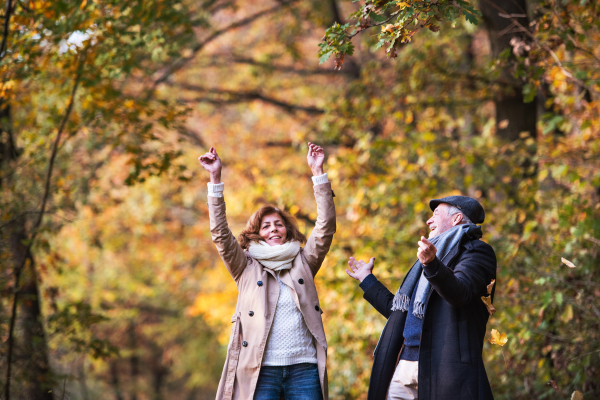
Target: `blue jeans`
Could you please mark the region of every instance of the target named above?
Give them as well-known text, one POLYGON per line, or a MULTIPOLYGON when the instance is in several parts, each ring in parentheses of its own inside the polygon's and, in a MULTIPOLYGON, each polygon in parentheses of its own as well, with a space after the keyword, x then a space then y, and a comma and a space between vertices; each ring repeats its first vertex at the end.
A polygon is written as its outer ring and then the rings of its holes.
POLYGON ((282 399, 289 400, 322 400, 322 394, 317 364, 304 363, 287 366, 262 366, 260 371, 254 396, 254 400, 278 400, 282 399))

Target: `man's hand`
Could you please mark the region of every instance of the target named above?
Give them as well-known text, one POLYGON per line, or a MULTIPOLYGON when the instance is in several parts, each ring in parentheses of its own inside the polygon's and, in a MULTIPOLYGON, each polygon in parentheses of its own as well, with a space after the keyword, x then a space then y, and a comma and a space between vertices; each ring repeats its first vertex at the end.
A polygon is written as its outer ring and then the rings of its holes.
POLYGON ((436 256, 437 250, 434 245, 423 236, 421 236, 421 240, 418 243, 419 248, 417 254, 417 256, 422 265, 426 265, 434 260, 436 256))
POLYGON ((362 282, 370 273, 371 275, 374 265, 375 257, 371 258, 369 263, 365 263, 363 260, 357 261, 354 257, 350 257, 349 261, 348 263, 352 271, 345 269, 346 273, 351 277, 362 282))
POLYGON ((215 184, 219 184, 221 181, 221 171, 222 167, 221 160, 213 146, 209 151, 203 155, 198 158, 199 161, 203 168, 210 173, 210 177, 211 183, 215 184))
POLYGON ((308 147, 307 161, 310 168, 314 176, 318 176, 323 175, 323 166, 325 157, 322 147, 316 145, 309 142, 308 147))

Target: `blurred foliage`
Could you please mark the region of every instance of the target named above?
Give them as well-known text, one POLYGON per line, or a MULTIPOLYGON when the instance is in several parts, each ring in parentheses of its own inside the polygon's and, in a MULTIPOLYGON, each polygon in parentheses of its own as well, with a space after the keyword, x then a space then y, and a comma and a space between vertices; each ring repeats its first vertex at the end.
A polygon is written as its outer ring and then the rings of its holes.
MULTIPOLYGON (((435 22, 441 29, 423 29, 407 43, 394 44, 396 60, 377 49, 378 38, 362 35, 353 38, 353 54, 334 72, 335 60, 320 66, 316 56, 323 31, 374 2, 296 1, 89 1, 77 2, 14 1, 7 46, 0 64, 2 74, 1 105, 11 111, 2 118, 3 150, 12 134, 16 157, 2 156, 0 210, 2 231, 1 256, 0 365, 6 365, 6 341, 14 289, 10 234, 17 223, 30 235, 42 197, 48 163, 61 121, 66 120, 50 184, 51 199, 33 249, 55 392, 73 398, 214 398, 224 358, 237 291, 209 239, 205 177, 195 159, 213 145, 223 158, 229 223, 237 235, 252 212, 263 204, 272 203, 297 215, 301 229, 310 234, 316 215, 305 154, 307 140, 324 145, 328 156, 327 171, 336 193, 338 232, 317 280, 329 346, 330 393, 333 399, 365 398, 374 349, 385 320, 363 300, 359 286, 344 273, 348 256, 377 257, 375 273, 390 290, 395 291, 416 255, 416 239, 427 231, 428 199, 460 193, 478 198, 487 210, 483 238, 495 248, 499 265, 493 316, 487 326, 508 336, 503 348, 484 342, 484 360, 496 399, 566 398, 577 389, 589 400, 600 394, 600 276, 600 119, 598 94, 600 9, 595 1, 530 1, 530 34, 495 60, 492 56, 485 24, 474 25, 462 18, 435 22), (494 101, 506 88, 501 75, 507 72, 522 83, 526 100, 538 103, 538 129, 510 142, 499 134, 497 125, 516 121, 494 121, 494 101), (64 119, 75 82, 79 82, 72 112, 64 119), (561 257, 575 264, 573 269, 561 262, 561 257)), ((15 394, 22 385, 22 358, 13 358, 15 394)), ((385 39, 396 31, 384 28, 385 39)), ((426 2, 405 2, 419 8, 426 2)))
POLYGON ((467 1, 460 0, 452 1, 445 0, 425 1, 366 0, 364 5, 360 6, 359 10, 350 15, 351 19, 357 20, 350 32, 350 24, 341 25, 337 22, 327 29, 321 43, 318 54, 322 63, 328 60, 332 54, 335 54, 336 69, 341 69, 345 55, 352 55, 354 50, 352 38, 362 31, 374 27, 382 26, 375 49, 388 45, 386 52, 389 58, 397 58, 397 50, 401 44, 410 42, 413 35, 421 28, 425 28, 437 33, 440 29, 438 21, 451 23, 454 27, 459 17, 463 15, 470 22, 477 25, 481 13, 477 10, 467 1))

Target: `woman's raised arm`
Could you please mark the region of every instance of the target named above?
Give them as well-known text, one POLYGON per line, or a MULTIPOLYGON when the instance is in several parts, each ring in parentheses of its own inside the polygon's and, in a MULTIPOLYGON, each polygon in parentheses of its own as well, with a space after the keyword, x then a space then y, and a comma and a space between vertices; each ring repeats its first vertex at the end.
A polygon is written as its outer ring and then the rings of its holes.
POLYGON ((314 228, 304 248, 304 255, 314 277, 318 271, 331 245, 333 236, 336 230, 336 216, 332 189, 326 175, 323 170, 323 166, 325 157, 323 149, 319 146, 309 142, 308 147, 307 162, 313 174, 314 189, 317 206, 317 220, 314 228))
POLYGON ((221 170, 222 166, 221 161, 215 149, 212 146, 209 151, 203 155, 198 159, 203 168, 210 173, 210 182, 208 185, 208 205, 210 221, 210 226, 212 239, 226 267, 236 282, 241 275, 247 264, 247 259, 241 247, 228 227, 226 216, 226 208, 222 193, 224 185, 221 181, 221 170))

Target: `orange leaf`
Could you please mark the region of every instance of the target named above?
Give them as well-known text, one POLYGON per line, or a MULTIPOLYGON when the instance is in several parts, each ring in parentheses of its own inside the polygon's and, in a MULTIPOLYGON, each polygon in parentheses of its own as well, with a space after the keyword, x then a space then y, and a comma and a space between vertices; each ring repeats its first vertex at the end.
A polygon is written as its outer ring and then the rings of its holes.
POLYGON ((559 392, 559 389, 555 381, 556 380, 550 380, 547 384, 547 385, 552 387, 556 392, 559 392))
POLYGON ((493 305, 491 301, 491 296, 482 296, 481 298, 487 309, 491 317, 496 311, 497 311, 493 305))
POLYGON ((492 279, 489 285, 487 285, 487 291, 488 295, 491 295, 492 290, 495 283, 495 279, 492 279))
POLYGON ((491 337, 488 341, 492 344, 496 344, 500 346, 504 346, 507 342, 508 341, 507 336, 506 334, 500 334, 496 329, 492 329, 491 332, 491 337))

